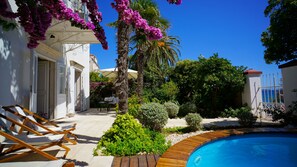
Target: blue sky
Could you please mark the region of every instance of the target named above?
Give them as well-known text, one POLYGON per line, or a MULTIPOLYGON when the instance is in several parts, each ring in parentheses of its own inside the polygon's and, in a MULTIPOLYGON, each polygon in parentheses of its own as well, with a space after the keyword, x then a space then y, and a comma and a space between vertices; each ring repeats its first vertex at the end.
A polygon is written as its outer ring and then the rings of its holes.
MULTIPOLYGON (((168 35, 177 36, 181 39, 181 60, 187 59, 196 60, 201 53, 205 57, 210 57, 214 53, 218 53, 220 57, 230 60, 232 64, 238 66, 242 65, 254 69, 262 71, 265 73, 275 73, 280 71, 275 64, 267 65, 264 60, 264 48, 260 40, 261 34, 269 25, 269 19, 264 16, 264 10, 267 5, 267 0, 183 0, 183 3, 179 6, 168 4, 166 0, 157 0, 161 15, 170 21, 171 27, 168 35)), ((111 68, 116 66, 115 61, 117 57, 116 46, 116 38, 115 36, 116 30, 105 25, 118 19, 116 11, 112 9, 110 4, 113 0, 96 0, 100 10, 103 14, 103 20, 102 24, 106 32, 107 39, 109 44, 109 50, 103 50, 100 44, 91 45, 91 53, 97 56, 99 64, 101 69, 106 68, 111 68)))

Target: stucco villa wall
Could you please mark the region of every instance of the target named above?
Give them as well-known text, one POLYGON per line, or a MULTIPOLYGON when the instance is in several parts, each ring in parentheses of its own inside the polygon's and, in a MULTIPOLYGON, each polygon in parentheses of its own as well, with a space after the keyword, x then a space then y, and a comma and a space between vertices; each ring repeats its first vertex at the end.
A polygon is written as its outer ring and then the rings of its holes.
POLYGON ((73 61, 77 63, 82 66, 83 66, 83 69, 81 73, 82 79, 82 83, 83 101, 82 110, 86 110, 89 109, 89 98, 90 94, 89 77, 89 71, 90 65, 89 67, 89 62, 90 56, 89 58, 90 50, 90 45, 88 44, 80 45, 82 44, 66 44, 65 47, 66 51, 69 50, 66 54, 67 60, 67 64, 70 64, 70 61, 73 61), (72 49, 70 48, 75 48, 74 50, 70 50, 72 49))
POLYGON ((282 68, 283 84, 284 96, 284 100, 286 108, 290 105, 291 105, 293 101, 297 101, 297 92, 293 92, 294 89, 297 89, 297 66, 292 66, 290 67, 282 68))
MULTIPOLYGON (((24 107, 29 107, 30 92, 31 80, 30 72, 31 68, 30 61, 31 51, 27 47, 27 38, 25 33, 23 29, 17 28, 11 31, 5 31, 0 26, 0 86, 0 105, 5 105, 20 104, 26 106, 24 107)), ((14 3, 10 3, 14 11, 17 9, 14 3)))

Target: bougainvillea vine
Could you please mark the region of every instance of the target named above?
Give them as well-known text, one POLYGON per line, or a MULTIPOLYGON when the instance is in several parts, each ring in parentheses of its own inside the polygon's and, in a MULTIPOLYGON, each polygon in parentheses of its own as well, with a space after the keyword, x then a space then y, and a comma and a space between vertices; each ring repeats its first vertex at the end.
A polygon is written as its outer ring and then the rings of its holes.
MULTIPOLYGON (((94 34, 101 43, 104 49, 108 49, 108 46, 104 30, 100 25, 100 23, 102 20, 102 14, 98 11, 98 7, 95 0, 81 0, 82 3, 85 3, 89 11, 89 17, 91 20, 90 22, 86 22, 83 18, 80 18, 79 14, 75 12, 70 8, 67 7, 62 0, 15 0, 18 7, 18 9, 16 13, 8 11, 8 6, 5 0, 0 2, 0 16, 6 18, 13 19, 18 18, 19 22, 24 29, 29 35, 28 48, 35 48, 39 45, 38 41, 45 40, 45 34, 47 30, 50 26, 53 18, 60 20, 69 20, 73 26, 78 27, 82 29, 88 29, 93 30, 94 34)), ((122 22, 123 21, 127 24, 132 24, 135 28, 143 30, 149 39, 158 39, 162 38, 162 34, 160 29, 148 25, 146 20, 142 18, 138 12, 133 10, 129 6, 131 1, 127 0, 115 0, 115 3, 112 3, 112 7, 114 7, 120 14, 122 22)), ((182 0, 166 0, 171 4, 181 4, 182 0)))
POLYGON ((179 5, 182 3, 182 0, 167 0, 170 4, 174 4, 179 5))
POLYGON ((137 29, 142 29, 148 38, 149 39, 158 39, 162 38, 162 33, 160 29, 155 27, 149 26, 146 20, 142 18, 138 11, 135 11, 128 7, 130 6, 130 0, 115 0, 115 3, 112 3, 112 7, 116 9, 119 12, 121 20, 130 25, 131 23, 137 29))

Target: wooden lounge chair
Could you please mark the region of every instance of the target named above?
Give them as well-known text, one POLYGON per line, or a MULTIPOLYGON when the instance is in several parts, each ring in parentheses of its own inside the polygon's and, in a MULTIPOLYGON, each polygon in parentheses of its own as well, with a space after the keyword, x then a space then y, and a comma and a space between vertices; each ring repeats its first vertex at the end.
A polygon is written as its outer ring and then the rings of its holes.
MULTIPOLYGON (((77 137, 71 132, 75 130, 75 128, 76 124, 68 126, 62 126, 64 127, 59 126, 53 122, 46 119, 38 115, 23 107, 19 105, 14 105, 12 106, 2 106, 3 109, 15 115, 20 118, 20 119, 24 125, 28 125, 36 131, 43 134, 66 134, 65 139, 73 144, 77 144, 76 139, 77 141, 77 137), (74 140, 69 138, 68 135, 74 137, 74 140), (40 120, 39 122, 36 120, 40 120)), ((19 133, 22 133, 24 129, 20 128, 19 133)))
POLYGON ((22 167, 26 166, 37 167, 73 167, 75 166, 73 162, 69 162, 66 160, 58 159, 60 160, 46 161, 36 161, 20 162, 12 162, 0 163, 0 166, 3 167, 22 167))
POLYGON ((32 151, 23 152, 22 154, 18 154, 10 156, 6 158, 6 157, 0 160, 0 162, 5 162, 10 161, 14 159, 28 154, 32 152, 35 152, 51 160, 56 160, 57 158, 41 150, 54 146, 59 146, 64 149, 65 149, 65 153, 63 157, 64 158, 65 158, 70 150, 67 146, 63 145, 63 141, 65 136, 65 134, 52 135, 52 134, 47 135, 43 135, 39 132, 35 131, 28 127, 0 113, 0 117, 3 119, 0 119, 0 138, 2 135, 5 139, 4 141, 2 137, 0 151, 0 157, 2 156, 6 156, 13 152, 26 148, 30 149, 32 151), (16 126, 15 125, 21 126, 22 128, 27 130, 36 135, 30 135, 22 134, 14 135, 17 134, 9 130, 12 129, 16 126), (11 126, 9 127, 1 120, 4 119, 11 122, 11 126), (5 149, 6 150, 3 149, 7 146, 9 147, 5 149))

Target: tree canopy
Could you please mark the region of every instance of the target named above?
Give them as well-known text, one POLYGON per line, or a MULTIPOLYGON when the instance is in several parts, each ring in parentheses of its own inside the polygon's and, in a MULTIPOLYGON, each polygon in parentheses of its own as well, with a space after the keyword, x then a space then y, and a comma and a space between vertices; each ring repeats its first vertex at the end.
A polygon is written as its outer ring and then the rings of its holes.
POLYGON ((179 91, 177 98, 180 104, 188 102, 194 102, 201 111, 200 114, 207 117, 219 115, 219 111, 221 111, 227 107, 238 107, 238 94, 242 92, 245 82, 245 78, 242 72, 247 68, 240 66, 233 66, 229 60, 223 58, 219 58, 217 53, 209 58, 205 58, 201 56, 198 59, 198 61, 186 60, 178 62, 170 78, 178 85, 179 91))
POLYGON ((262 37, 261 41, 266 48, 264 56, 266 63, 274 63, 278 64, 283 61, 287 61, 297 59, 297 0, 269 0, 268 3, 269 3, 264 12, 267 17, 270 17, 270 25, 267 30, 262 33, 262 37))

